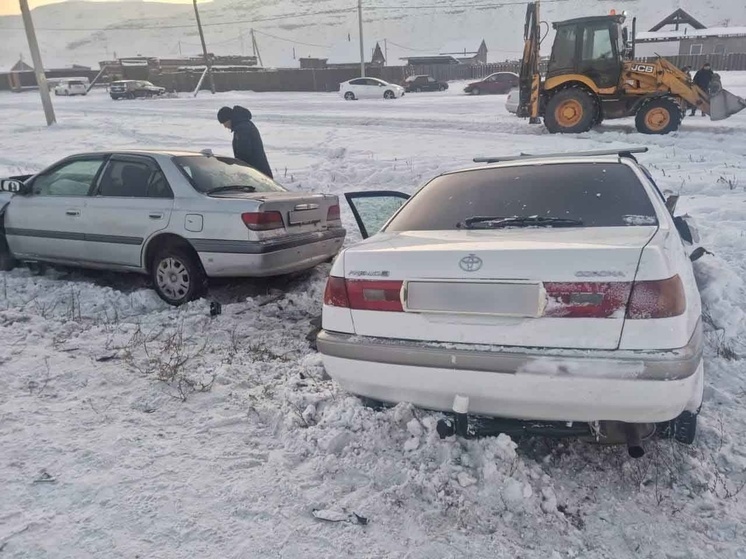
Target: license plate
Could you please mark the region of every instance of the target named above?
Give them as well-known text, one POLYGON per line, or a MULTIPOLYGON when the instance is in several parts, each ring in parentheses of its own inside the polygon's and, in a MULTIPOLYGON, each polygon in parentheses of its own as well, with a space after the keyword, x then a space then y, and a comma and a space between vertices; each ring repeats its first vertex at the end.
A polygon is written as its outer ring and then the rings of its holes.
POLYGON ((406 283, 405 294, 405 311, 423 312, 489 315, 519 317, 537 317, 541 315, 544 304, 544 291, 540 283, 512 282, 451 282, 415 281, 406 283))
POLYGON ((321 222, 325 215, 322 209, 311 209, 311 210, 289 211, 289 223, 292 225, 315 223, 321 222))

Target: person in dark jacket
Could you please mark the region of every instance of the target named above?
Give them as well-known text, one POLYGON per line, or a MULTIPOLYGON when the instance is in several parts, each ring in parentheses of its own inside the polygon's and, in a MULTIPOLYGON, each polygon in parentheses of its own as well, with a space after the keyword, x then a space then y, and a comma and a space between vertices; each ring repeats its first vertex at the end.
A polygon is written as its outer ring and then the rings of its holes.
POLYGON ((274 178, 265 153, 260 133, 252 121, 252 115, 249 110, 241 106, 236 106, 232 108, 225 106, 218 111, 218 121, 233 132, 233 149, 235 158, 244 162, 269 177, 274 178))
MULTIPOLYGON (((701 69, 696 73, 693 79, 694 83, 703 90, 709 96, 709 87, 714 75, 714 74, 709 63, 705 63, 701 69)), ((692 108, 691 116, 696 115, 696 108, 692 108)), ((705 116, 704 111, 701 116, 705 116)))

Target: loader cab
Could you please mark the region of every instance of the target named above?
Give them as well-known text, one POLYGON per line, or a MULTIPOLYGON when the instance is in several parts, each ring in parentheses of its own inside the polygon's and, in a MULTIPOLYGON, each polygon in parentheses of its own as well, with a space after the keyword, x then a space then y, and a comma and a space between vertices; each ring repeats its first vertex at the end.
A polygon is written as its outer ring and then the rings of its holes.
POLYGON ((585 76, 592 80, 598 89, 605 89, 616 87, 620 81, 625 50, 622 27, 626 16, 620 15, 579 18, 553 24, 556 34, 551 56, 548 66, 547 78, 577 74, 585 76))

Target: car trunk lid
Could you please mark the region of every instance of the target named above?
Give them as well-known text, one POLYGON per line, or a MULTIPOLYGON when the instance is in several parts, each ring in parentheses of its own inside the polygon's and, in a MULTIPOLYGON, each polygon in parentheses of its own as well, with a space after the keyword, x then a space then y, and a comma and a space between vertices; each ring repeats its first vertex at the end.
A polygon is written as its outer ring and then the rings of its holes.
POLYGON ((656 226, 558 229, 546 228, 523 228, 499 230, 433 231, 382 233, 345 252, 345 275, 351 300, 356 297, 382 300, 379 310, 352 309, 356 333, 362 335, 434 342, 565 348, 614 349, 619 345, 629 295, 643 248, 658 230, 656 226))

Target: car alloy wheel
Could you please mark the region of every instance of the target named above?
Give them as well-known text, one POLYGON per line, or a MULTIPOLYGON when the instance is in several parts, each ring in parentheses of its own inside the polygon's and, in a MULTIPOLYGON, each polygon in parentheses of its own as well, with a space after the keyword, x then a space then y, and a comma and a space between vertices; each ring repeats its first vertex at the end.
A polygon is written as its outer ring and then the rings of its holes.
POLYGON ((393 99, 396 97, 394 92, 390 90, 387 90, 384 94, 384 99, 393 99))
POLYGON ((473 88, 471 92, 473 96, 474 95, 478 95, 477 96, 481 94, 481 90, 479 88, 475 87, 476 88, 473 88))
POLYGON ((348 91, 348 92, 345 93, 344 98, 344 99, 349 101, 354 100, 355 100, 355 96, 354 93, 348 91))

